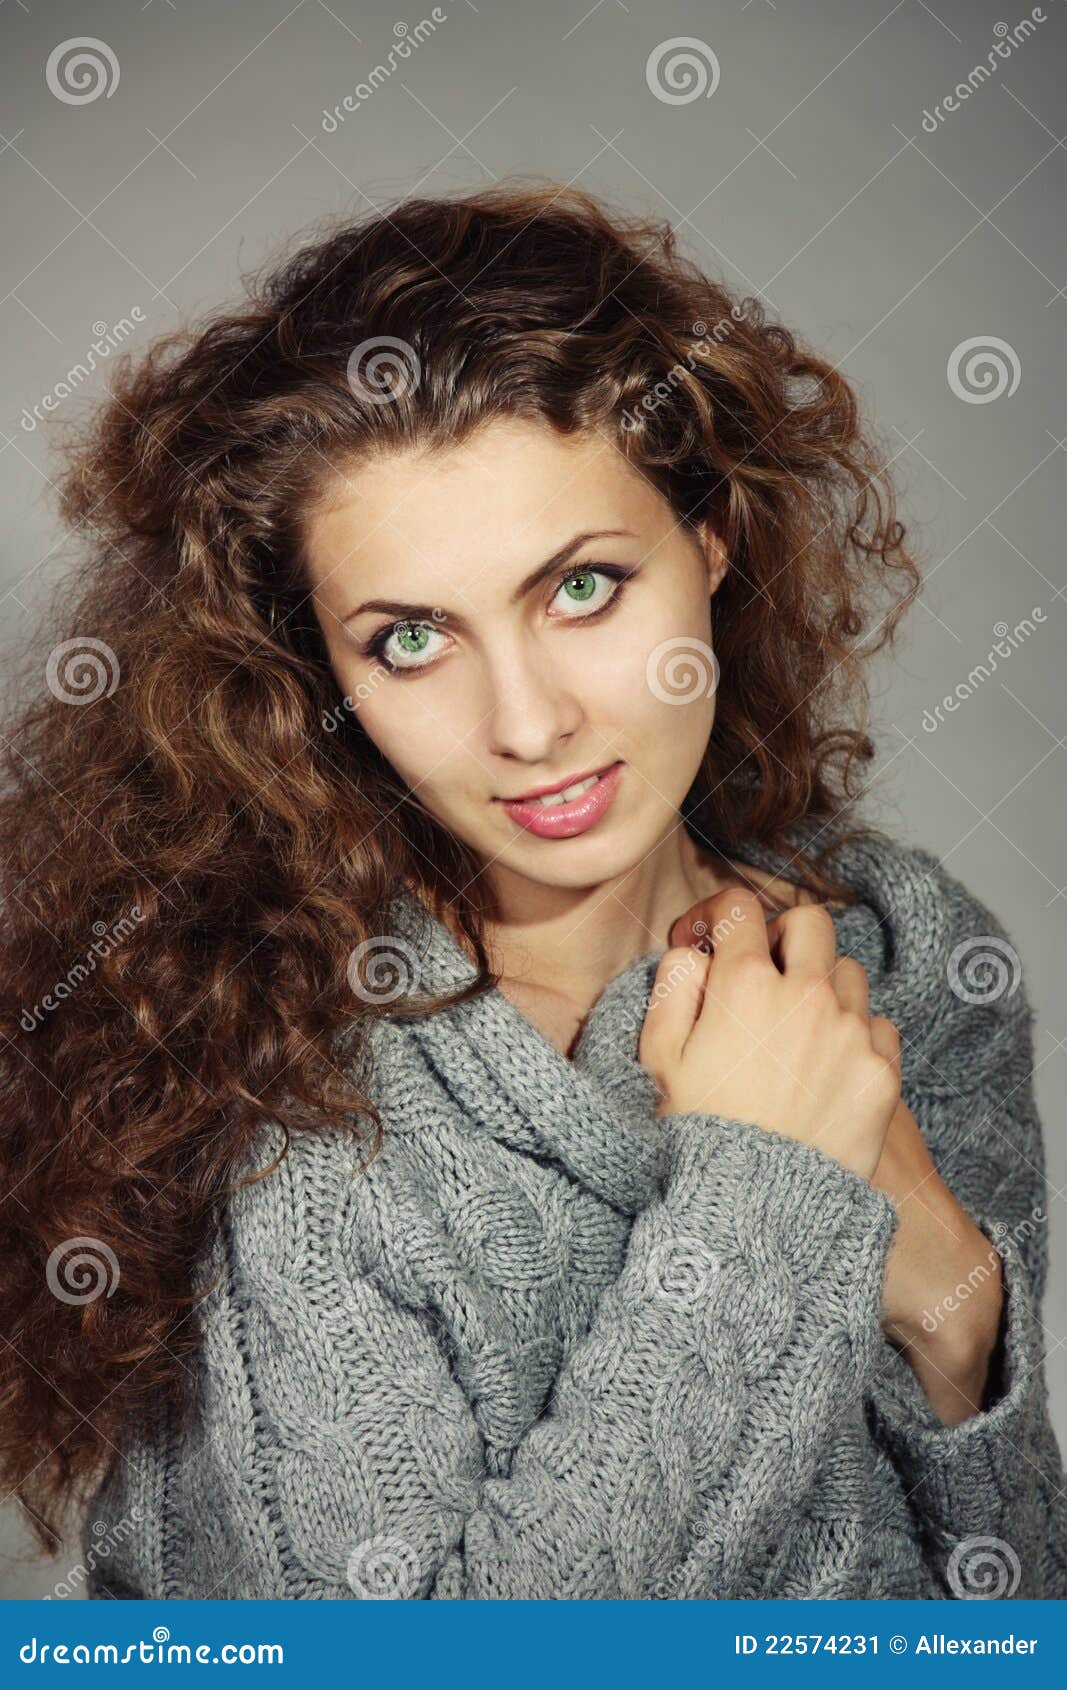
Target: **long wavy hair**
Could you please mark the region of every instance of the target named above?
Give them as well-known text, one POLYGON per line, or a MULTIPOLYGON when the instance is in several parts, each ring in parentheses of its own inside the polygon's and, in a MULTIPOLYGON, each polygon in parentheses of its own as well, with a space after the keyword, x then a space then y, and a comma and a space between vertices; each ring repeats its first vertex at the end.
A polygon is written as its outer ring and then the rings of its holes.
MULTIPOLYGON (((865 662, 890 639, 919 582, 881 452, 844 377, 750 298, 739 298, 680 255, 670 225, 625 214, 580 191, 516 178, 498 188, 449 198, 407 198, 386 213, 333 226, 246 283, 247 301, 120 360, 107 395, 60 445, 59 514, 77 538, 77 559, 15 684, 0 800, 4 918, 0 938, 0 1471, 46 1551, 58 1549, 66 1508, 165 1402, 187 1428, 202 1296, 194 1279, 254 1131, 269 1117, 291 1133, 340 1128, 378 1152, 383 1127, 366 1088, 370 1016, 426 1013, 492 988, 483 924, 496 916, 475 854, 427 813, 340 701, 304 573, 302 520, 335 466, 409 446, 449 447, 493 417, 523 415, 564 431, 599 428, 668 501, 681 524, 713 523, 731 561, 714 603, 719 680, 714 730, 683 815, 696 837, 727 851, 753 839, 776 847, 795 821, 850 815, 867 760, 865 662), (386 901, 401 881, 456 919, 479 976, 451 998, 375 1002, 352 958, 374 955, 386 901)), ((796 879, 820 896, 853 897, 813 854, 800 854, 796 879)))

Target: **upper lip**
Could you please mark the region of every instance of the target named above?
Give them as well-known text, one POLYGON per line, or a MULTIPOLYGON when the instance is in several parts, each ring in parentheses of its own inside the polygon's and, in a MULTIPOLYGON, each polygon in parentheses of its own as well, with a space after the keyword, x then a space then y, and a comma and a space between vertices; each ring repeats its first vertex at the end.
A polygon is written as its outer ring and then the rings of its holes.
POLYGON ((601 774, 614 765, 617 759, 611 763, 589 769, 583 773, 572 774, 553 784, 541 786, 521 794, 503 798, 502 802, 516 802, 562 791, 594 774, 601 774))

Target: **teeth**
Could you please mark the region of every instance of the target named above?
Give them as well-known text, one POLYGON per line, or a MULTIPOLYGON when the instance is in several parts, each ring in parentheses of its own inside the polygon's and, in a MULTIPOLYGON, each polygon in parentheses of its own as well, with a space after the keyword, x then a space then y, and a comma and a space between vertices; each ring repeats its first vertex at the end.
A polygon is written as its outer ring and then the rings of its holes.
POLYGON ((599 775, 592 775, 585 780, 574 784, 560 792, 544 796, 532 801, 538 803, 543 807, 557 807, 567 802, 573 801, 589 790, 600 779, 599 775))

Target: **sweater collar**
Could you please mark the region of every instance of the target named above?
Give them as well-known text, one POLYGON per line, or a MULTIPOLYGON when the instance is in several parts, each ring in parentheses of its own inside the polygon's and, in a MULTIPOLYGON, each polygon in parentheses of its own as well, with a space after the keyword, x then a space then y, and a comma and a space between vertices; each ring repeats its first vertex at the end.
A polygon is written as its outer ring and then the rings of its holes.
MULTIPOLYGON (((577 1180, 624 1213, 637 1214, 660 1189, 661 1136, 653 1112, 657 1095, 653 1080, 637 1059, 637 1048, 660 951, 638 957, 608 983, 590 1011, 569 1060, 495 987, 462 1005, 419 1017, 394 1019, 391 1024, 416 1044, 440 1081, 459 1104, 470 1130, 499 1140, 526 1154, 562 1165, 577 1180)), ((401 888, 387 908, 387 931, 410 949, 402 956, 418 995, 448 992, 476 977, 476 969, 447 928, 410 892, 401 888)))
MULTIPOLYGON (((637 1059, 638 1044, 662 949, 640 955, 609 981, 590 1011, 569 1060, 496 988, 453 1009, 394 1021, 415 1043, 461 1108, 470 1129, 557 1164, 624 1213, 635 1214, 654 1197, 661 1183, 661 1132, 653 1114, 657 1093, 653 1080, 637 1059)), ((864 837, 834 848, 832 870, 860 893, 860 903, 834 912, 839 954, 858 954, 868 971, 871 1013, 891 1016, 906 1043, 928 1013, 936 960, 945 944, 943 916, 931 877, 937 863, 868 830, 864 837), (896 919, 902 904, 908 920, 896 919)), ((441 994, 475 978, 476 970, 447 927, 411 892, 401 887, 387 906, 384 930, 404 943, 416 993, 441 994)), ((755 842, 729 847, 729 856, 786 877, 800 847, 825 845, 842 830, 807 820, 791 828, 775 850, 755 842)))

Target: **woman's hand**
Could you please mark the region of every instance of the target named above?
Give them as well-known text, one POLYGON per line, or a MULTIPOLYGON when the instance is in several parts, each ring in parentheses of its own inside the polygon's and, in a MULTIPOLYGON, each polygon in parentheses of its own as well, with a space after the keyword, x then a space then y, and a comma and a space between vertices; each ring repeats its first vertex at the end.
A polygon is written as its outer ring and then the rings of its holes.
POLYGON ((900 1090, 899 1039, 894 1025, 884 1017, 868 1017, 843 1007, 831 976, 835 967, 835 933, 830 913, 816 904, 784 910, 768 925, 757 893, 746 889, 724 889, 703 903, 709 915, 710 958, 690 946, 670 948, 661 959, 639 1043, 639 1060, 656 1081, 662 1094, 657 1115, 699 1111, 746 1120, 818 1147, 869 1181, 876 1168, 900 1090), (779 961, 770 953, 773 937, 779 961))
MULTIPOLYGON (((900 1219, 889 1250, 883 1296, 883 1332, 905 1354, 933 1406, 946 1424, 955 1424, 980 1409, 989 1381, 989 1367, 1003 1315, 1002 1259, 941 1178, 915 1118, 903 1098, 898 1098, 870 1184, 892 1198, 900 1219), (969 1288, 965 1297, 958 1295, 961 1284, 969 1288)), ((867 971, 853 958, 836 958, 829 975, 842 1006, 865 1017, 870 1013, 867 971)), ((701 942, 711 922, 710 899, 702 899, 679 918, 670 931, 673 943, 701 942)), ((782 936, 777 915, 765 925, 772 956, 782 936)))

